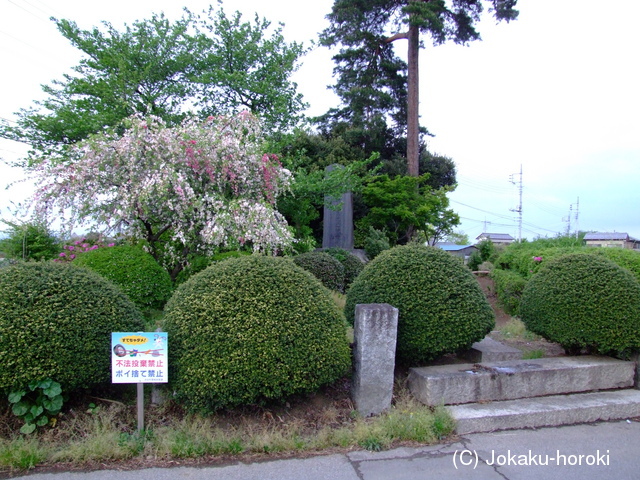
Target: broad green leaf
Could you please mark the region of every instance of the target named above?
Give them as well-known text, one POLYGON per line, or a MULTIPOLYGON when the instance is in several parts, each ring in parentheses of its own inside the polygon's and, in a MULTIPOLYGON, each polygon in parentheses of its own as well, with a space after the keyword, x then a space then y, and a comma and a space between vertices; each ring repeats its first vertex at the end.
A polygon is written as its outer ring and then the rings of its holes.
POLYGON ((15 403, 19 402, 26 393, 26 391, 22 390, 20 391, 15 391, 10 393, 8 397, 9 402, 11 403, 15 403))
POLYGON ((36 422, 37 427, 38 426, 44 426, 49 423, 49 418, 46 416, 40 416, 36 422))
POLYGON ((50 398, 54 398, 62 393, 62 390, 60 384, 56 382, 52 382, 49 387, 44 390, 44 394, 50 398))
POLYGON ((30 412, 33 416, 33 418, 36 418, 43 413, 44 409, 42 405, 34 405, 30 407, 30 412))
POLYGON ((25 423, 20 430, 21 433, 26 434, 30 434, 34 432, 36 428, 36 425, 32 423, 25 423))
POLYGON ((26 401, 21 401, 13 405, 12 409, 12 413, 20 418, 29 412, 29 405, 26 401))
POLYGON ((56 412, 60 410, 63 404, 63 397, 59 395, 50 399, 45 398, 43 401, 43 405, 50 413, 56 412))

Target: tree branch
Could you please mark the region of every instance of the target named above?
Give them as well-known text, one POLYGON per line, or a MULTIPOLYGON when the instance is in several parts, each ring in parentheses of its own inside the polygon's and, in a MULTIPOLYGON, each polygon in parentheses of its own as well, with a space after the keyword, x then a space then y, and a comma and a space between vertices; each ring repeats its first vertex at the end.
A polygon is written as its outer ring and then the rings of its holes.
POLYGON ((397 33, 390 37, 385 38, 383 41, 386 45, 387 44, 399 39, 408 39, 409 37, 409 32, 407 31, 403 32, 397 33))

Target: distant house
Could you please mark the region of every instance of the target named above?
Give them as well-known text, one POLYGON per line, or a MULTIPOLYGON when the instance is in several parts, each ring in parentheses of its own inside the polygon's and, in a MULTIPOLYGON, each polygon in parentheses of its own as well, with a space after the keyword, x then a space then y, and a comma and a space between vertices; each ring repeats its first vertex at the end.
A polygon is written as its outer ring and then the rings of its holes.
POLYGON ((439 248, 463 259, 465 263, 466 263, 472 253, 478 249, 475 245, 458 245, 451 243, 441 242, 434 245, 439 248))
POLYGON ((584 239, 587 246, 598 247, 607 247, 633 249, 640 250, 640 241, 631 237, 626 233, 621 233, 615 232, 611 233, 607 232, 593 232, 585 234, 584 239))
POLYGON ((512 236, 508 234, 494 233, 482 233, 475 239, 479 242, 489 239, 494 245, 508 245, 514 242, 516 240, 512 236))

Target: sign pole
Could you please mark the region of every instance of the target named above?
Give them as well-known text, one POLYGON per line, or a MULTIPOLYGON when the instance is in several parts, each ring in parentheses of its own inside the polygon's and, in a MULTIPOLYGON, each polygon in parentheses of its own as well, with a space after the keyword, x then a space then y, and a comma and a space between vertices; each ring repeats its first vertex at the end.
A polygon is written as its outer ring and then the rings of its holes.
POLYGON ((138 433, 142 433, 144 429, 144 383, 137 383, 137 413, 138 429, 138 433))

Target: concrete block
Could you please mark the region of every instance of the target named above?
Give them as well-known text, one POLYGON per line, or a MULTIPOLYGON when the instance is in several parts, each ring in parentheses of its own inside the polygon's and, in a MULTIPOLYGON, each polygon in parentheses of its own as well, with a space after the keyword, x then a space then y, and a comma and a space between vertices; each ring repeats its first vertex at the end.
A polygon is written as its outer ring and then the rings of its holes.
POLYGON ((470 349, 464 352, 461 352, 458 356, 472 363, 491 362, 513 360, 517 360, 522 358, 522 350, 508 346, 489 337, 486 337, 479 342, 474 343, 470 349))
POLYGON ((398 310, 389 304, 358 304, 355 311, 354 334, 354 371, 352 387, 352 396, 357 411, 364 417, 378 414, 390 407, 393 391, 398 314, 398 310))
POLYGON ((459 435, 502 430, 545 427, 602 421, 626 419, 640 416, 640 391, 635 389, 542 397, 496 402, 467 404, 446 407, 456 421, 457 426, 456 431, 459 435))
POLYGON ((408 382, 410 390, 417 399, 428 405, 444 405, 507 400, 540 396, 624 388, 630 387, 634 384, 635 363, 606 357, 586 356, 577 357, 560 357, 471 364, 457 364, 414 368, 410 370, 408 382))

